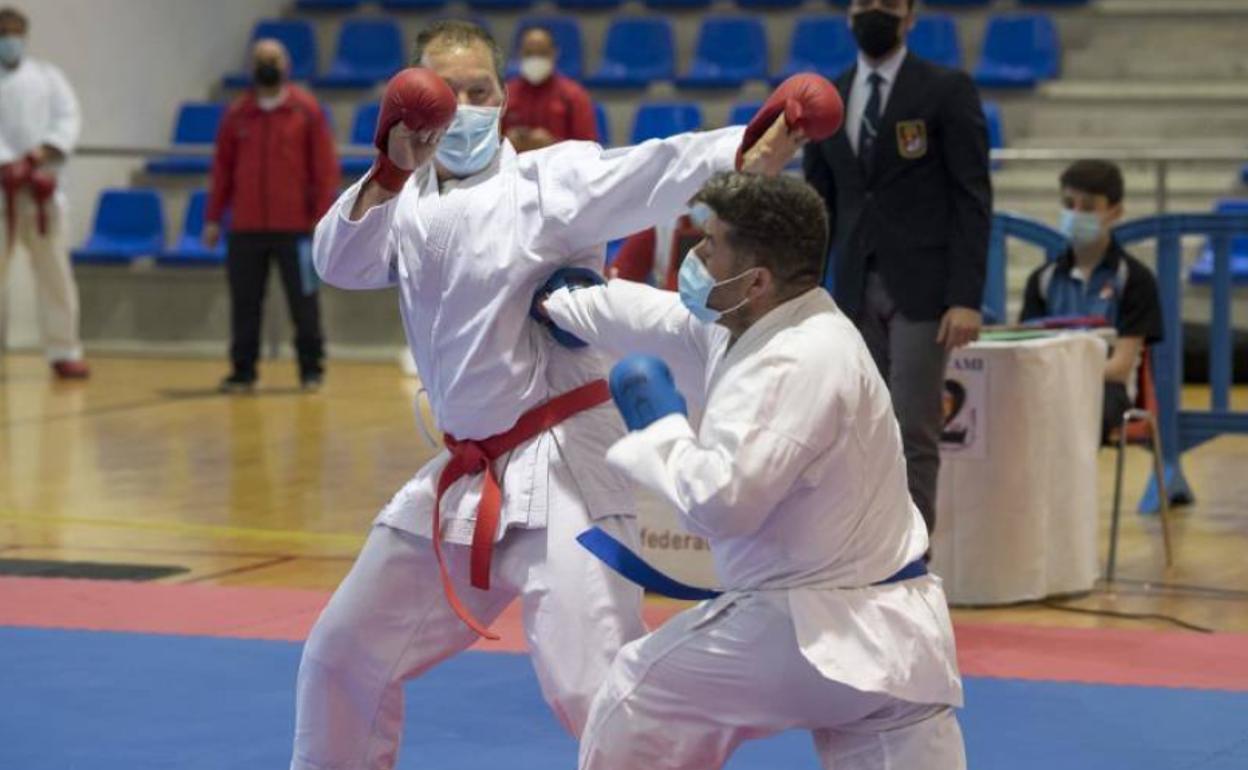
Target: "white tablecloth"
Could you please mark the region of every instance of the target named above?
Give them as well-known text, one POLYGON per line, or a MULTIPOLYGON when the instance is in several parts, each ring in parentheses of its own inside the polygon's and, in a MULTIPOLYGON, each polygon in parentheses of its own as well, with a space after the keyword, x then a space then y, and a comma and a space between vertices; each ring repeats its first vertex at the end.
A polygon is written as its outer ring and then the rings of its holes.
POLYGON ((938 490, 936 531, 933 536, 931 570, 942 577, 951 604, 999 604, 1089 590, 1097 577, 1098 454, 1106 342, 1093 334, 1068 334, 1052 338, 1010 342, 979 342, 953 355, 947 371, 945 439, 938 490))

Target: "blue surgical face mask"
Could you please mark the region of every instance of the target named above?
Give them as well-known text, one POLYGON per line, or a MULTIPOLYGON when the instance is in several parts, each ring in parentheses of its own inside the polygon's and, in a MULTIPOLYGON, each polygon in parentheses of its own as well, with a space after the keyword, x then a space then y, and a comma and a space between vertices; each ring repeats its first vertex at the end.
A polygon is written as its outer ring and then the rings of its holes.
POLYGON ((1060 218, 1059 229, 1064 236, 1076 247, 1084 246, 1097 242, 1101 237, 1103 228, 1099 216, 1094 213, 1077 211, 1063 207, 1060 218))
POLYGON ((501 113, 501 107, 482 107, 467 105, 460 105, 451 124, 439 144, 435 156, 438 163, 457 177, 471 176, 485 169, 494 158, 500 148, 499 124, 501 113))
POLYGON ((0 36, 0 64, 10 67, 16 66, 20 61, 24 52, 24 38, 15 35, 0 36))
POLYGON ((750 270, 718 283, 694 251, 690 250, 685 257, 678 274, 678 289, 683 304, 698 319, 706 323, 715 322, 725 314, 738 310, 748 302, 748 297, 732 307, 722 311, 710 308, 707 303, 711 292, 718 286, 737 280, 750 272, 750 270))

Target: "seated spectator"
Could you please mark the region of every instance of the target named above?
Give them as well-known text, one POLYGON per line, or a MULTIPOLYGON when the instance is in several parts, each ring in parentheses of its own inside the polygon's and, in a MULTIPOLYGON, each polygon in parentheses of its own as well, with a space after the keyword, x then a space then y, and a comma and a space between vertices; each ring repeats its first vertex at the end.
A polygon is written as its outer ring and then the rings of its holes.
POLYGON ((637 233, 626 239, 608 271, 608 276, 652 285, 658 288, 675 291, 677 287, 677 275, 681 264, 687 252, 702 239, 703 234, 686 214, 666 225, 637 233))
POLYGON ((564 140, 598 141, 596 119, 589 94, 580 84, 554 70, 559 51, 549 30, 536 26, 527 30, 521 39, 520 54, 520 76, 507 82, 507 105, 502 123, 504 133, 518 152, 539 149, 564 140))
POLYGON ((1109 441, 1121 424, 1123 413, 1133 405, 1138 371, 1144 347, 1160 341, 1163 333, 1162 314, 1156 280, 1149 268, 1126 252, 1111 235, 1111 228, 1123 215, 1124 182, 1120 169, 1111 162, 1087 159, 1073 164, 1060 177, 1062 206, 1061 228, 1071 245, 1060 258, 1039 268, 1028 277, 1020 321, 1063 316, 1100 316, 1116 329, 1118 335, 1106 365, 1102 439, 1109 441))

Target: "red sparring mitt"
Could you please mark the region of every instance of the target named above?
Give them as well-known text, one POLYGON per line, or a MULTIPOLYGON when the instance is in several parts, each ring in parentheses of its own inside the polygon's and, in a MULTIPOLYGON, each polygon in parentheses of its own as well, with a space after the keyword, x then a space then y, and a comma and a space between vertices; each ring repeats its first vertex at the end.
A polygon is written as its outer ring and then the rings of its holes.
POLYGON ((401 71, 388 82, 380 102, 380 109, 374 140, 380 154, 374 166, 374 178, 383 188, 398 193, 412 172, 395 165, 388 156, 388 141, 391 129, 401 122, 411 131, 442 131, 448 127, 456 113, 457 99, 453 90, 438 76, 427 68, 411 67, 401 71))
POLYGON ((736 158, 736 168, 741 169, 744 155, 764 134, 783 111, 786 125, 790 130, 802 130, 809 141, 820 141, 834 135, 843 125, 844 108, 841 97, 835 86, 825 78, 813 73, 803 73, 789 77, 775 90, 748 124, 736 158))
POLYGON ((33 167, 29 179, 29 186, 36 206, 38 231, 40 235, 47 235, 49 227, 48 216, 49 203, 55 192, 58 181, 54 175, 37 167, 33 167))
POLYGON ((0 202, 3 206, 5 239, 4 249, 6 253, 11 249, 15 239, 16 217, 16 199, 18 191, 29 182, 31 173, 31 165, 28 158, 23 157, 6 164, 0 165, 0 194, 3 198, 0 202))

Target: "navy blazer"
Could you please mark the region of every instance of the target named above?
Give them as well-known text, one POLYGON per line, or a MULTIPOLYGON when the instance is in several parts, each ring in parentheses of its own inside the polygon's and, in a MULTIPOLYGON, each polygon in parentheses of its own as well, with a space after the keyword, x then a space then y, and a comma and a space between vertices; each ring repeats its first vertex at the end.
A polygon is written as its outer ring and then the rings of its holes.
MULTIPOLYGON (((854 318, 860 313, 869 257, 903 315, 914 321, 937 320, 951 306, 981 309, 991 225, 992 198, 987 127, 977 90, 967 73, 942 67, 907 54, 893 85, 882 118, 869 178, 865 174, 844 130, 805 149, 803 165, 806 179, 825 198, 830 222, 835 296, 842 309, 854 318)), ((857 69, 856 64, 835 82, 847 105, 857 69)))

